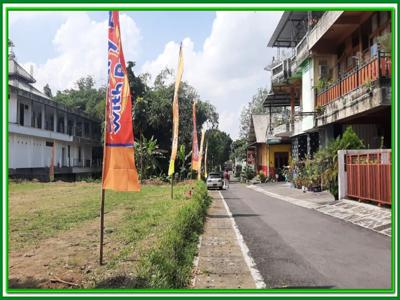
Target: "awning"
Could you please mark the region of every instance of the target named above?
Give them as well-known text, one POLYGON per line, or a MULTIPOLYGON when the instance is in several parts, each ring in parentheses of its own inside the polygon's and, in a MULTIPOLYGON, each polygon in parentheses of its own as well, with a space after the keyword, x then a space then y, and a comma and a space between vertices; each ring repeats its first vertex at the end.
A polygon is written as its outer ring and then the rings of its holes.
MULTIPOLYGON (((273 93, 269 93, 264 101, 263 106, 266 107, 284 107, 291 106, 291 95, 287 93, 275 93, 271 92, 273 93)), ((300 100, 297 96, 294 99, 294 106, 299 106, 300 104, 300 100)))
MULTIPOLYGON (((307 31, 308 23, 308 11, 288 11, 284 12, 273 34, 268 43, 268 47, 282 47, 284 48, 295 47, 298 43, 303 38, 307 31)), ((311 13, 313 18, 318 18, 325 12, 321 11, 312 11, 311 13)))

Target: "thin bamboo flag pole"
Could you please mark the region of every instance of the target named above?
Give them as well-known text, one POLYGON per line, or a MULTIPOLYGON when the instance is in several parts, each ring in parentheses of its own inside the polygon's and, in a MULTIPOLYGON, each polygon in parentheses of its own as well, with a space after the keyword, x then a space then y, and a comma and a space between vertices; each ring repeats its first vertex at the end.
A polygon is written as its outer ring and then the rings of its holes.
POLYGON ((134 137, 132 119, 132 113, 131 92, 128 83, 128 79, 125 61, 120 36, 119 11, 109 11, 108 34, 108 81, 106 99, 104 125, 103 157, 102 176, 100 219, 100 254, 99 263, 103 265, 104 229, 104 220, 105 190, 109 189, 122 192, 140 192, 140 185, 134 158, 134 137), (120 169, 122 164, 125 169, 120 169))
POLYGON ((172 200, 174 196, 173 195, 173 185, 174 175, 172 175, 171 178, 171 198, 172 200))
POLYGON ((102 265, 103 263, 103 247, 104 241, 103 243, 104 237, 104 211, 105 193, 105 189, 102 189, 101 192, 101 201, 100 220, 100 247, 99 264, 102 265))

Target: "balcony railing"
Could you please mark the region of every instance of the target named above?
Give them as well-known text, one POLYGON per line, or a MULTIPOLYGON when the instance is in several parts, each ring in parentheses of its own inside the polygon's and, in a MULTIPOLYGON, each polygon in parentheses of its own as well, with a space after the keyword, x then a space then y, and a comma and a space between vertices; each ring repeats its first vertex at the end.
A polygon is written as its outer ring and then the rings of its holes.
POLYGON ((347 73, 341 78, 317 94, 316 101, 316 106, 324 106, 353 91, 367 84, 383 78, 390 79, 391 77, 391 56, 386 53, 378 52, 378 55, 372 58, 366 63, 358 67, 347 73))
MULTIPOLYGON (((302 64, 303 61, 308 57, 309 51, 308 39, 309 33, 306 33, 306 34, 298 44, 295 49, 295 52, 296 54, 294 58, 293 68, 295 69, 302 64)), ((291 71, 294 72, 294 70, 291 71)))
POLYGON ((290 130, 290 122, 288 121, 284 123, 276 126, 273 126, 273 135, 283 134, 284 133, 288 133, 290 130))

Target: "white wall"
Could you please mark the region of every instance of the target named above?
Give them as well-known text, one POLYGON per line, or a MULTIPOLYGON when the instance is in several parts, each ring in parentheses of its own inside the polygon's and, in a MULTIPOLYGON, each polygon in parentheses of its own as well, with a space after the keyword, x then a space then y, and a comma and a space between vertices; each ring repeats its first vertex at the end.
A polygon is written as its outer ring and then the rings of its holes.
MULTIPOLYGON (((41 168, 50 166, 51 159, 52 147, 46 145, 46 141, 54 142, 53 140, 22 135, 13 133, 9 133, 9 168, 41 168)), ((68 145, 71 145, 71 159, 70 157, 71 167, 78 159, 78 151, 79 145, 63 142, 55 141, 55 148, 54 165, 62 167, 62 148, 65 147, 64 162, 64 166, 68 166, 68 145)), ((87 159, 92 160, 92 146, 81 144, 81 164, 87 159)))
POLYGON ((45 141, 39 138, 32 137, 21 135, 13 134, 9 134, 9 168, 31 168, 42 167, 46 166, 46 160, 49 153, 46 152, 45 141))
POLYGON ((8 121, 12 123, 16 123, 17 121, 17 97, 16 93, 10 93, 10 96, 8 104, 9 113, 8 116, 8 121))

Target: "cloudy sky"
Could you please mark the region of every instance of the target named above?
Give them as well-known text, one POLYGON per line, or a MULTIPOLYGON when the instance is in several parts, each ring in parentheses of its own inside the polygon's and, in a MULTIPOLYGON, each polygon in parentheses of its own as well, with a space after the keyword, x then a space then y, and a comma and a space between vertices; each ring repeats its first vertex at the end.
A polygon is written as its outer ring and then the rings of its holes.
MULTIPOLYGON (((269 75, 264 68, 275 54, 275 50, 267 48, 267 43, 282 13, 278 12, 153 12, 138 12, 121 12, 120 16, 123 44, 126 61, 136 61, 136 73, 149 72, 153 78, 165 67, 176 69, 179 44, 183 40, 185 63, 183 79, 196 88, 203 100, 207 100, 216 106, 220 116, 220 129, 229 133, 232 138, 237 138, 239 131, 239 117, 241 109, 247 103, 260 87, 264 87, 269 84, 269 75)), ((98 86, 105 84, 107 68, 107 12, 10 12, 9 21, 10 37, 15 45, 14 51, 18 62, 29 69, 33 65, 34 76, 37 80, 36 86, 40 89, 48 82, 53 92, 73 87, 77 79, 88 74, 93 75, 98 86)))

